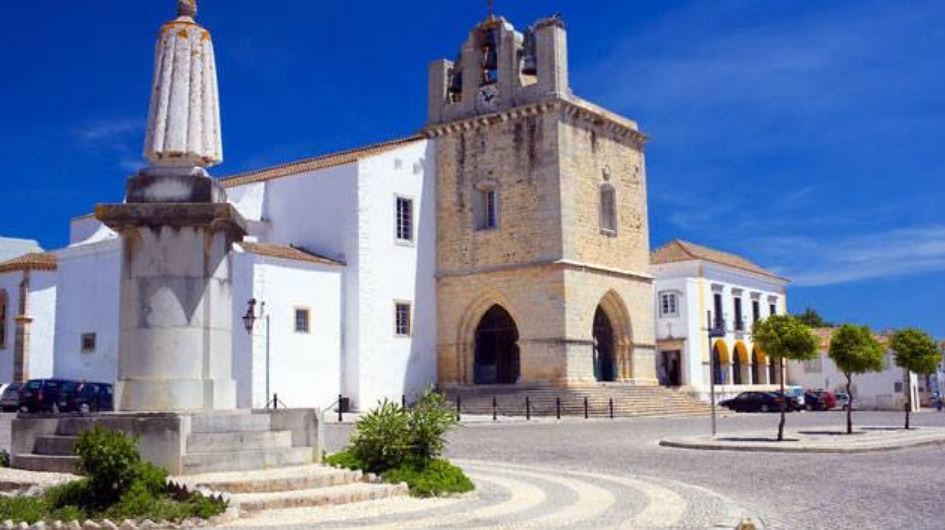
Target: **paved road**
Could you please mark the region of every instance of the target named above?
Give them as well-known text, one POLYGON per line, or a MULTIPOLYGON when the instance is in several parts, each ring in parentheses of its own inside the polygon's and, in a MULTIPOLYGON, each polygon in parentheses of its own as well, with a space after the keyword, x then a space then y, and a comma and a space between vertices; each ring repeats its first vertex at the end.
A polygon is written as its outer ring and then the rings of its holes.
MULTIPOLYGON (((937 446, 878 453, 843 455, 710 452, 659 447, 658 440, 664 436, 704 433, 709 427, 708 418, 656 418, 648 419, 607 420, 466 425, 451 436, 450 457, 582 472, 669 481, 680 486, 673 489, 685 499, 689 515, 708 520, 721 514, 720 499, 728 500, 759 516, 769 528, 787 529, 806 528, 944 528, 945 520, 945 448, 937 446)), ((720 419, 720 432, 729 433, 776 429, 777 415, 738 415, 720 419)), ((842 428, 844 417, 841 412, 791 414, 788 419, 788 427, 842 428)), ((856 412, 855 421, 861 425, 901 425, 902 413, 856 412)), ((350 426, 328 425, 329 450, 342 446, 350 426)), ((945 426, 945 414, 923 413, 914 415, 914 425, 945 426)))

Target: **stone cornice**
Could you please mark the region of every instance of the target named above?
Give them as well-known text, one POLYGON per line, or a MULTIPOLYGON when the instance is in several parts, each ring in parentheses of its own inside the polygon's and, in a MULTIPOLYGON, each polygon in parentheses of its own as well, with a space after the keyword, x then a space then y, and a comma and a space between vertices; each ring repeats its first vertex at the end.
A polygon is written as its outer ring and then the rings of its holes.
POLYGON ((486 274, 511 271, 530 268, 545 267, 557 267, 575 270, 582 270, 652 283, 653 279, 651 275, 633 272, 626 270, 561 259, 545 260, 519 264, 501 265, 480 268, 473 270, 438 270, 436 276, 438 278, 466 276, 474 274, 486 274))
POLYGON ((526 117, 552 112, 561 112, 566 115, 602 128, 618 137, 625 137, 641 150, 649 138, 638 130, 636 123, 576 97, 557 97, 548 101, 526 104, 502 111, 481 115, 440 124, 430 124, 420 132, 429 138, 435 138, 455 133, 470 131, 483 127, 526 117))

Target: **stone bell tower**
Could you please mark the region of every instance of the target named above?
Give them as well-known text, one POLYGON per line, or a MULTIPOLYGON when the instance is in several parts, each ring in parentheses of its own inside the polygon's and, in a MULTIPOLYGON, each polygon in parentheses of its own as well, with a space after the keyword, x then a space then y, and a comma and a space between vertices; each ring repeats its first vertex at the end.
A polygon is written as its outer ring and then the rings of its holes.
POLYGON ((491 16, 471 30, 455 61, 440 60, 430 64, 427 136, 435 140, 437 171, 438 380, 441 385, 500 384, 580 386, 605 381, 656 384, 646 198, 646 177, 643 149, 645 140, 636 123, 575 96, 569 86, 566 27, 560 17, 542 18, 521 34, 504 18, 491 16))
POLYGON ((231 327, 232 317, 230 247, 245 234, 244 221, 226 199, 226 194, 205 169, 223 161, 217 80, 212 41, 209 32, 195 22, 196 0, 179 0, 177 17, 162 26, 157 39, 154 74, 144 153, 149 165, 127 181, 125 204, 98 205, 95 217, 120 234, 123 252, 120 289, 119 351, 116 408, 123 411, 203 411, 235 408, 235 383, 231 374, 231 327))

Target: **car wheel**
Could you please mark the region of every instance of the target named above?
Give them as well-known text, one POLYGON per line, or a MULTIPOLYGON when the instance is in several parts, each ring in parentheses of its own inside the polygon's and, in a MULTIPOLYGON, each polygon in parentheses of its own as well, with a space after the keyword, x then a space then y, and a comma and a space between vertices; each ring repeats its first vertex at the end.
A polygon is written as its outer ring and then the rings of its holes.
POLYGON ((91 408, 89 404, 87 403, 81 403, 79 407, 79 412, 86 414, 90 413, 91 412, 91 408))
POLYGON ((760 411, 764 413, 766 413, 770 411, 770 407, 766 404, 762 404, 760 408, 760 411))

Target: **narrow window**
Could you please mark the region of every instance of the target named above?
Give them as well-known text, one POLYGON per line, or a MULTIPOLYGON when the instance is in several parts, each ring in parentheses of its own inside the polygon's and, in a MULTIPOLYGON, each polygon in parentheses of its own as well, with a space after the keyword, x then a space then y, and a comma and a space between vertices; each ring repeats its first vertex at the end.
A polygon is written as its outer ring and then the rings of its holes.
POLYGON ((498 202, 495 188, 485 188, 478 191, 477 218, 477 229, 482 230, 494 229, 498 227, 498 202))
POLYGON ((670 316, 677 316, 677 297, 675 293, 662 293, 660 297, 661 305, 660 309, 661 315, 665 317, 670 316))
POLYGON ((411 335, 411 304, 406 302, 395 302, 395 335, 399 336, 406 337, 411 335))
POLYGON ((752 313, 753 323, 757 323, 760 319, 760 304, 758 300, 752 300, 752 313))
POLYGON ((0 290, 0 349, 6 349, 7 307, 7 295, 5 290, 0 290))
POLYGON ((615 190, 611 184, 603 184, 600 188, 600 228, 601 232, 610 235, 616 234, 617 230, 617 220, 616 209, 615 190))
POLYGON ((769 315, 771 316, 775 316, 777 313, 776 306, 774 303, 770 303, 772 304, 769 304, 769 315))
POLYGON ((714 309, 715 313, 714 318, 714 327, 717 329, 724 328, 724 319, 722 305, 722 293, 714 293, 714 309))
POLYGON ((96 347, 96 333, 82 333, 80 341, 81 353, 91 353, 95 351, 96 347))
POLYGON ((310 332, 310 310, 306 308, 295 308, 294 331, 298 333, 306 334, 310 332))
POLYGON ((742 300, 739 296, 734 299, 734 303, 735 323, 734 323, 736 331, 744 331, 744 323, 742 319, 742 300))
POLYGON ((403 242, 413 242, 413 200, 397 196, 396 201, 396 240, 403 242))

